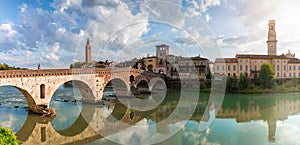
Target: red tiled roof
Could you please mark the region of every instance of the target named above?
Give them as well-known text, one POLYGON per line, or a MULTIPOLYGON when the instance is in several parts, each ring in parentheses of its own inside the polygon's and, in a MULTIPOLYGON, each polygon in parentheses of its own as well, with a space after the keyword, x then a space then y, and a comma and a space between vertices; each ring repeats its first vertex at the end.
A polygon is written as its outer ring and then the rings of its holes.
POLYGON ((245 54, 238 54, 237 53, 236 58, 244 58, 259 59, 288 59, 286 56, 282 55, 259 55, 245 54))
POLYGON ((226 62, 227 63, 237 63, 238 62, 236 58, 217 58, 216 57, 215 62, 222 63, 226 62))
POLYGON ((289 58, 288 64, 289 63, 300 63, 300 60, 297 58, 289 58))

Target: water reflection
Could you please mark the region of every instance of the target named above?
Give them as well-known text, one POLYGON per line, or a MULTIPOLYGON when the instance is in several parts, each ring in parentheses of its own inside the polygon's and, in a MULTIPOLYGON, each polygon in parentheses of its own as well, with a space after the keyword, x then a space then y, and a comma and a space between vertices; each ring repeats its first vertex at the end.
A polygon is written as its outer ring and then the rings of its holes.
MULTIPOLYGON (((52 118, 42 117, 31 114, 27 114, 23 108, 6 108, 0 105, 0 122, 2 126, 7 122, 18 125, 9 125, 17 134, 17 138, 25 144, 63 144, 67 143, 82 144, 114 144, 113 141, 126 144, 153 143, 153 140, 159 140, 159 138, 170 137, 169 139, 159 143, 162 144, 206 144, 210 143, 217 144, 267 144, 271 143, 278 144, 296 144, 300 142, 296 135, 300 132, 300 125, 298 121, 300 118, 300 94, 254 95, 229 95, 225 96, 223 103, 219 112, 217 112, 213 103, 209 105, 208 112, 206 112, 206 107, 208 103, 208 95, 201 94, 195 110, 188 106, 180 106, 179 114, 183 114, 194 113, 189 120, 184 120, 179 117, 166 120, 178 107, 178 92, 173 91, 168 93, 168 97, 157 108, 147 111, 137 111, 127 108, 118 102, 107 107, 101 107, 94 105, 83 105, 82 109, 77 114, 73 113, 65 113, 61 116, 75 119, 56 122, 52 118), (18 119, 7 119, 2 116, 9 116, 9 114, 18 119), (202 127, 212 123, 208 128, 204 130, 202 127), (55 128, 56 125, 60 125, 60 129, 55 128), (19 121, 21 116, 25 121, 19 121), (171 133, 178 132, 174 135, 171 133)), ((59 101, 57 104, 62 109, 70 111, 78 106, 75 103, 59 101)))

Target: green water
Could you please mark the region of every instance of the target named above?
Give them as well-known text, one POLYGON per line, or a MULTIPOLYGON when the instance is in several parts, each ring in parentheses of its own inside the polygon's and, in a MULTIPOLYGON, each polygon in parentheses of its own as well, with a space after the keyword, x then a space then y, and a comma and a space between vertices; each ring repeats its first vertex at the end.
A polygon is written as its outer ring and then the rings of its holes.
POLYGON ((50 106, 56 108, 58 115, 54 118, 49 118, 28 114, 25 107, 24 98, 18 91, 8 87, 0 87, 0 125, 12 128, 13 131, 17 133, 19 139, 25 144, 32 144, 36 143, 53 144, 69 143, 78 144, 149 144, 153 143, 158 144, 213 144, 236 145, 258 145, 270 144, 272 145, 283 144, 287 145, 300 144, 300 114, 300 94, 244 94, 226 95, 223 101, 220 109, 215 105, 206 110, 209 99, 209 94, 201 94, 195 107, 187 104, 183 106, 179 106, 179 91, 169 91, 165 100, 158 106, 154 109, 147 111, 138 111, 130 109, 119 103, 114 103, 107 107, 97 106, 93 106, 83 107, 81 103, 70 102, 74 99, 73 89, 67 88, 60 88, 55 94, 51 102, 50 106), (87 123, 89 113, 93 116, 98 116, 107 120, 111 117, 118 119, 116 122, 121 122, 128 125, 126 128, 116 128, 116 132, 103 135, 101 131, 101 120, 93 125, 87 123), (91 126, 97 128, 95 132, 99 134, 89 138, 74 138, 74 136, 85 136, 80 133, 91 126), (190 116, 186 114, 192 114, 187 120, 183 116, 190 116), (16 99, 9 99, 14 95, 16 99), (61 100, 69 100, 67 103, 61 100), (20 108, 14 108, 17 104, 20 108), (54 134, 60 135, 58 138, 54 134), (62 135, 64 140, 60 140, 62 135), (171 119, 170 116, 176 116, 171 119))

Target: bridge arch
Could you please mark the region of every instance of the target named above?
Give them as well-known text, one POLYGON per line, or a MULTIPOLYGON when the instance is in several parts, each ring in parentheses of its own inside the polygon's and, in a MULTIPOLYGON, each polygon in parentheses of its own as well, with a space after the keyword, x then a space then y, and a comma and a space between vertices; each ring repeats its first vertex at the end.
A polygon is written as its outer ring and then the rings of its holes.
MULTIPOLYGON (((58 88, 66 83, 71 83, 73 87, 76 87, 79 91, 81 95, 81 101, 75 102, 77 103, 76 105, 81 107, 80 113, 79 114, 77 118, 71 125, 64 129, 60 130, 59 130, 54 127, 53 128, 59 135, 69 137, 75 136, 79 134, 87 128, 90 122, 91 121, 95 111, 93 105, 88 103, 94 103, 95 101, 95 97, 93 94, 93 92, 88 84, 86 84, 86 82, 79 80, 71 80, 66 82, 62 81, 61 84, 56 86, 56 90, 55 91, 51 97, 53 100, 53 96, 54 94, 58 88)), ((75 93, 76 93, 74 89, 73 91, 75 93)), ((75 98, 76 100, 80 98, 75 98)), ((50 105, 51 101, 49 104, 50 105)))
POLYGON ((129 84, 121 78, 115 77, 116 78, 112 78, 103 85, 104 86, 102 90, 101 89, 103 95, 104 88, 108 86, 114 87, 113 88, 115 92, 116 97, 119 97, 128 96, 129 88, 129 84))
POLYGON ((4 87, 6 86, 15 88, 22 93, 25 98, 27 105, 28 109, 31 110, 36 109, 36 103, 33 97, 32 98, 32 94, 31 96, 28 91, 17 86, 11 85, 4 85, 0 86, 0 87, 4 87))
POLYGON ((49 103, 50 105, 50 101, 53 96, 55 92, 58 88, 66 83, 72 83, 72 85, 76 87, 80 92, 80 93, 82 96, 82 101, 85 102, 91 102, 91 103, 95 101, 96 99, 95 94, 91 87, 93 87, 95 84, 90 83, 84 80, 81 80, 70 78, 69 79, 63 80, 55 84, 56 85, 51 85, 51 87, 48 87, 50 91, 49 97, 50 97, 48 105, 49 103))

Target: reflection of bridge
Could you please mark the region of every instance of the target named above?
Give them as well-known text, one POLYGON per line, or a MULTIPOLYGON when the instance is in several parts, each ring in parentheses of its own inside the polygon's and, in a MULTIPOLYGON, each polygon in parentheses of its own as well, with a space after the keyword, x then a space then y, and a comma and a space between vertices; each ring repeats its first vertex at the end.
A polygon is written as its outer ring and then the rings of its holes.
POLYGON ((82 96, 83 96, 82 101, 85 102, 96 102, 102 99, 104 89, 107 84, 112 81, 113 85, 114 85, 120 88, 116 91, 121 95, 128 95, 130 89, 129 85, 131 84, 130 81, 135 80, 134 83, 138 83, 138 79, 134 78, 147 78, 147 83, 150 82, 148 77, 137 77, 141 76, 143 71, 129 68, 125 68, 101 69, 90 68, 86 69, 69 69, 35 70, 24 70, 4 71, 0 71, 0 86, 12 86, 18 89, 25 97, 28 105, 28 109, 34 112, 40 112, 40 106, 48 107, 51 99, 55 91, 63 84, 70 81, 79 89, 82 96))
POLYGON ((27 118, 23 126, 16 134, 18 139, 24 144, 57 144, 55 143, 64 144, 71 144, 73 143, 78 144, 82 144, 90 142, 107 136, 116 133, 121 130, 130 127, 130 124, 134 124, 140 121, 145 117, 141 113, 135 112, 134 115, 130 115, 132 112, 123 106, 123 107, 114 108, 113 110, 121 111, 121 115, 118 121, 118 115, 112 116, 115 114, 114 111, 109 116, 104 112, 109 110, 108 109, 100 108, 93 105, 88 105, 83 107, 79 116, 76 121, 72 125, 67 128, 63 130, 58 131, 53 128, 51 124, 52 118, 48 117, 43 117, 32 114, 28 114, 27 118))

